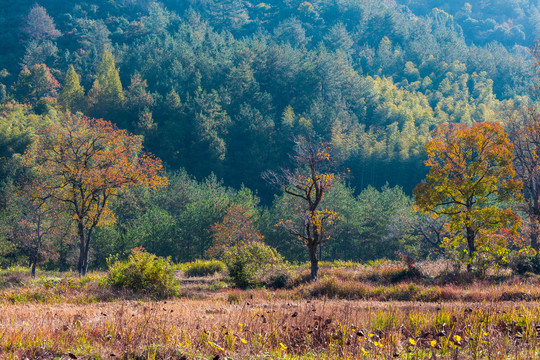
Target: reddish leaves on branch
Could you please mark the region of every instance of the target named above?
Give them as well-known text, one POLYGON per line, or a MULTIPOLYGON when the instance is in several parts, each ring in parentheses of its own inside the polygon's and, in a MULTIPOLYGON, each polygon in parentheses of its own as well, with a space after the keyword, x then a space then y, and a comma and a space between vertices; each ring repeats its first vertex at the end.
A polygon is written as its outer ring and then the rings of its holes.
POLYGON ((94 119, 68 113, 62 115, 60 122, 39 129, 34 143, 24 155, 24 162, 33 168, 35 173, 34 181, 27 190, 33 198, 41 198, 45 201, 57 201, 65 204, 78 228, 81 252, 79 266, 79 273, 86 273, 88 251, 92 232, 95 227, 114 221, 114 215, 108 205, 109 199, 126 187, 141 184, 154 188, 167 185, 167 180, 162 174, 162 164, 160 160, 142 153, 142 139, 119 129, 111 123, 101 119, 94 119))

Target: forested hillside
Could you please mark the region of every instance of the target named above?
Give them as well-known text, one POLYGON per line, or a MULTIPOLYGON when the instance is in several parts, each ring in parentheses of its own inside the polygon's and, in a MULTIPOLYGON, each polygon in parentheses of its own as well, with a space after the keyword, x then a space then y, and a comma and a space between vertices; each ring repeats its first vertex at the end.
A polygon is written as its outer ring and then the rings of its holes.
MULTIPOLYGON (((43 1, 40 7, 29 1, 15 2, 3 8, 0 20, 4 29, 0 67, 4 69, 2 82, 9 98, 22 103, 36 104, 42 96, 57 96, 65 83, 68 67, 73 66, 87 95, 72 110, 111 120, 122 127, 144 135, 147 148, 164 160, 170 169, 184 168, 195 176, 206 176, 213 172, 228 184, 238 186, 242 183, 266 195, 268 190, 260 179, 261 171, 284 164, 291 147, 291 135, 312 132, 335 144, 354 173, 353 183, 358 189, 367 185, 399 184, 410 190, 423 175, 420 154, 425 140, 436 125, 446 121, 467 123, 500 119, 499 113, 507 102, 529 91, 530 62, 523 58, 535 35, 512 42, 504 36, 481 39, 486 30, 465 26, 464 11, 457 3, 428 11, 434 4, 413 2, 404 5, 375 1, 271 1, 267 2, 222 0, 151 3, 143 1, 59 3, 55 1, 43 1), (110 104, 99 99, 94 83, 99 76, 101 54, 107 47, 112 50, 121 82, 116 89, 119 101, 110 104), (46 86, 32 68, 44 63, 52 80, 46 86)), ((508 19, 491 20, 488 5, 473 4, 468 18, 494 22, 499 30, 508 19)), ((512 29, 527 29, 523 11, 515 15, 516 24, 512 29)), ((497 10, 497 14, 515 14, 497 10)))
MULTIPOLYGON (((159 192, 138 189, 114 202, 117 224, 99 228, 93 266, 103 265, 107 255, 141 245, 159 255, 172 255, 175 260, 189 260, 203 256, 211 244, 212 225, 231 214, 231 205, 242 205, 267 240, 290 258, 300 257, 298 249, 283 243, 284 231, 273 226, 291 209, 283 205, 284 196, 261 177, 264 171, 294 166, 291 159, 296 137, 305 136, 332 144, 337 169, 350 171, 329 191, 327 202, 342 212, 344 220, 335 233, 338 240, 325 253, 328 258, 374 258, 384 248, 390 258, 399 247, 389 233, 395 213, 412 213, 409 195, 426 173, 424 146, 437 126, 446 122, 470 125, 486 121, 505 122, 507 111, 528 101, 534 77, 530 50, 540 33, 540 17, 536 2, 487 0, 469 2, 345 0, 211 0, 115 1, 95 0, 67 2, 27 0, 5 3, 0 10, 0 44, 0 101, 3 105, 0 122, 0 171, 4 208, 23 206, 9 197, 20 176, 27 171, 19 160, 40 124, 57 121, 64 112, 81 112, 89 117, 105 119, 142 138, 145 150, 160 158, 170 174, 170 186, 159 192)), ((21 256, 8 245, 3 246, 4 256, 21 256)), ((16 213, 9 209, 4 221, 16 213)))

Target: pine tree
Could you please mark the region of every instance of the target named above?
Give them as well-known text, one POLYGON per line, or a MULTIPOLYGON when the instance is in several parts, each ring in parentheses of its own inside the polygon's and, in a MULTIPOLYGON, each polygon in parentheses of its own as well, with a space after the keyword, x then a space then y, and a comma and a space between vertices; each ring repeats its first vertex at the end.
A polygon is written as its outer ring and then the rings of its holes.
POLYGON ((105 50, 102 55, 100 63, 98 64, 96 78, 93 86, 89 94, 89 103, 93 104, 92 112, 96 115, 106 117, 121 109, 123 106, 125 98, 118 70, 115 66, 115 61, 114 56, 110 50, 105 50))
POLYGON ((78 110, 82 110, 84 107, 84 88, 80 85, 80 81, 79 76, 75 71, 73 66, 70 66, 66 74, 66 78, 59 97, 59 103, 65 110, 69 110, 74 112, 78 110))
POLYGON ((13 93, 19 102, 27 102, 35 105, 41 98, 46 97, 54 98, 57 97, 57 91, 60 85, 54 77, 47 66, 43 64, 33 65, 31 68, 24 67, 18 76, 17 82, 13 86, 13 93))

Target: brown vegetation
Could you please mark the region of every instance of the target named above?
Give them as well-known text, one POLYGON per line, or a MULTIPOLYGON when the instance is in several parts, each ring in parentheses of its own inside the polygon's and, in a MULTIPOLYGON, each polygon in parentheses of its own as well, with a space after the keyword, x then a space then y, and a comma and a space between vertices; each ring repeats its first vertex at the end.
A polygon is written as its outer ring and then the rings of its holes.
POLYGON ((540 312, 538 303, 433 304, 404 302, 393 303, 321 300, 304 301, 275 300, 272 293, 260 290, 242 294, 235 302, 223 297, 210 300, 181 300, 158 302, 123 301, 83 305, 63 304, 22 304, 5 307, 0 316, 0 356, 4 358, 103 358, 118 357, 128 359, 189 359, 201 356, 215 356, 237 358, 282 358, 375 359, 401 358, 416 359, 446 358, 454 359, 487 358, 491 359, 532 358, 538 351, 538 334, 536 325, 540 320, 540 312))

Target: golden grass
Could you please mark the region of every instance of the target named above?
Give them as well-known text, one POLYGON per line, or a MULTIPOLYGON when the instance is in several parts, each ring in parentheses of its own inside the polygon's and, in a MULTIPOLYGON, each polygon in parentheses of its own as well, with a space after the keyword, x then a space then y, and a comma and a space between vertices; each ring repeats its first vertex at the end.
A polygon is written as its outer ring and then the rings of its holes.
POLYGON ((180 359, 183 354, 189 359, 214 357, 240 359, 262 358, 343 359, 434 359, 530 359, 537 358, 539 346, 537 326, 540 322, 540 303, 437 303, 341 301, 333 300, 304 300, 294 301, 277 299, 272 292, 258 290, 249 292, 236 291, 236 302, 225 291, 212 299, 200 300, 185 299, 157 302, 123 301, 82 305, 72 304, 27 304, 3 305, 0 314, 0 359, 70 358, 68 354, 85 359, 180 359))

